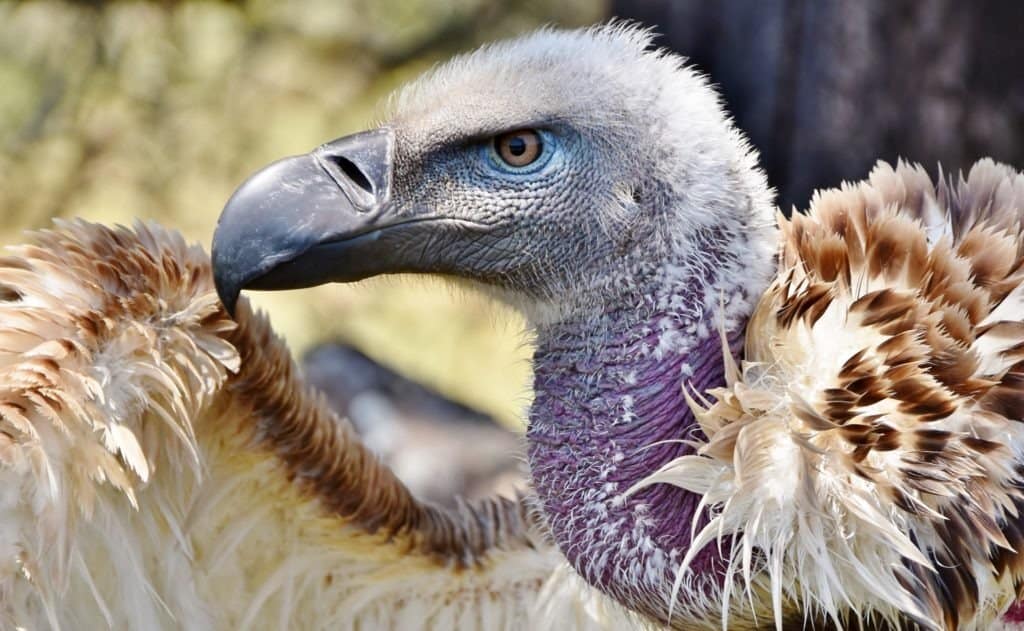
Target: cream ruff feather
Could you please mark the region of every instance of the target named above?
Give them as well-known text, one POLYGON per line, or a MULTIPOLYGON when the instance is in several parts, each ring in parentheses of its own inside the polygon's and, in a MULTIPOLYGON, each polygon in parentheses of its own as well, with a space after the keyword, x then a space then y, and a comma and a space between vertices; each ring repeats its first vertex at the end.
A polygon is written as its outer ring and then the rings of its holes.
POLYGON ((698 453, 673 460, 638 486, 669 483, 699 493, 713 518, 699 530, 678 577, 683 585, 691 556, 704 545, 729 541, 736 584, 722 593, 722 610, 757 611, 770 601, 770 616, 781 629, 784 610, 796 604, 810 621, 827 615, 841 629, 863 621, 900 625, 906 615, 927 629, 989 629, 1016 598, 1023 571, 1021 451, 1024 447, 1024 240, 1024 176, 985 159, 973 167, 966 181, 934 185, 919 167, 878 165, 866 182, 817 194, 807 215, 779 218, 781 241, 778 272, 749 321, 744 359, 738 367, 727 350, 727 386, 689 399, 707 440, 697 441, 698 453))

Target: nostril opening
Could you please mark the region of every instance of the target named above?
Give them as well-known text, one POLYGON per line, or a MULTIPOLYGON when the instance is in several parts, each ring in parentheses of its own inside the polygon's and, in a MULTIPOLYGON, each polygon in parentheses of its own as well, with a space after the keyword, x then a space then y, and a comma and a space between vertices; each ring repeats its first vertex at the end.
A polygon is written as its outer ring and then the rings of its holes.
POLYGON ((324 158, 338 167, 347 177, 350 181, 368 193, 375 194, 372 183, 355 163, 340 155, 328 155, 324 158))

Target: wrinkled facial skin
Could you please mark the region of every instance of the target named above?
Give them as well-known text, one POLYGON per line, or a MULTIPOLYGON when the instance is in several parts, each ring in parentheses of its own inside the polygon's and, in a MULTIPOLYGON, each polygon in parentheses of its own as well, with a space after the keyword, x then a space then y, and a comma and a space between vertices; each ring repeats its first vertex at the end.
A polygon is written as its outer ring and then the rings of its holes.
POLYGON ((531 121, 465 137, 449 137, 436 121, 398 120, 373 131, 332 141, 310 154, 275 163, 243 185, 226 207, 214 239, 214 262, 220 278, 235 269, 240 279, 219 284, 223 294, 235 294, 243 287, 274 289, 305 286, 333 280, 348 281, 379 273, 420 272, 443 274, 476 281, 520 307, 534 302, 576 305, 600 279, 602 291, 608 291, 608 280, 620 278, 619 268, 635 256, 642 258, 658 240, 658 231, 639 199, 641 190, 655 190, 654 183, 637 168, 640 151, 629 157, 619 147, 630 147, 630 140, 602 137, 600 143, 568 121, 531 121), (519 130, 540 136, 540 152, 534 161, 513 167, 496 152, 495 137, 519 130), (391 153, 385 166, 344 156, 369 137, 371 142, 391 142, 391 153), (386 173, 375 202, 366 204, 370 178, 353 174, 352 164, 361 171, 386 173), (637 253, 633 234, 645 234, 646 247, 637 253))
MULTIPOLYGON (((568 123, 547 123, 524 124, 521 128, 538 130, 542 139, 542 153, 533 164, 517 169, 504 164, 494 149, 494 136, 450 141, 420 151, 417 142, 396 129, 396 166, 393 182, 393 200, 400 204, 415 200, 411 213, 463 219, 487 225, 491 229, 468 241, 447 244, 468 278, 542 299, 551 299, 586 284, 586 275, 598 276, 614 257, 627 254, 634 223, 643 219, 638 212, 626 213, 614 193, 615 189, 632 190, 639 189, 638 174, 625 183, 623 176, 634 175, 621 167, 609 168, 616 161, 614 153, 595 147, 593 142, 568 123)), ((438 242, 420 247, 442 246, 438 242)), ((635 207, 634 199, 626 202, 635 207)))

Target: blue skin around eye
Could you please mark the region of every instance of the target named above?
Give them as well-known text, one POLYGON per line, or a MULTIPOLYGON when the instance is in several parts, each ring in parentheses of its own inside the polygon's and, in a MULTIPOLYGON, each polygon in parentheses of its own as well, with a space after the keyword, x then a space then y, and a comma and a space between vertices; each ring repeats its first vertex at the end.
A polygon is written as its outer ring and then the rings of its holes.
POLYGON ((481 144, 481 150, 484 160, 491 170, 496 172, 500 175, 519 177, 538 173, 551 164, 553 156, 561 155, 561 148, 554 134, 546 130, 535 130, 541 137, 541 153, 536 160, 522 167, 516 167, 508 164, 501 159, 494 148, 493 141, 481 144))

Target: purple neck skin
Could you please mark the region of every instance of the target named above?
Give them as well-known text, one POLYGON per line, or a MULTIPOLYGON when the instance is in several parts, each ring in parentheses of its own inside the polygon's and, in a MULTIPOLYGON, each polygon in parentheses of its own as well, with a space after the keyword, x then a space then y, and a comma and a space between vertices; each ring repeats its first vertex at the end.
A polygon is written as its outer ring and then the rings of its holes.
MULTIPOLYGON (((665 483, 653 485, 622 500, 621 494, 671 460, 694 451, 679 440, 703 436, 683 396, 683 385, 702 391, 725 384, 722 348, 714 314, 706 313, 700 319, 705 326, 686 317, 661 311, 656 305, 678 303, 658 299, 655 292, 631 310, 605 314, 601 323, 564 323, 540 330, 535 355, 534 401, 530 415, 528 455, 534 486, 541 500, 555 540, 572 565, 590 583, 617 600, 656 619, 667 621, 669 600, 678 567, 689 548, 694 516, 701 497, 665 483), (708 329, 702 337, 695 331, 708 329)), ((695 582, 685 581, 675 609, 680 612, 691 601, 686 585, 707 595, 720 587, 726 570, 715 544, 702 549, 689 568, 695 582)), ((743 325, 728 335, 734 354, 742 347, 743 325)), ((673 294, 698 298, 684 289, 673 294)))

